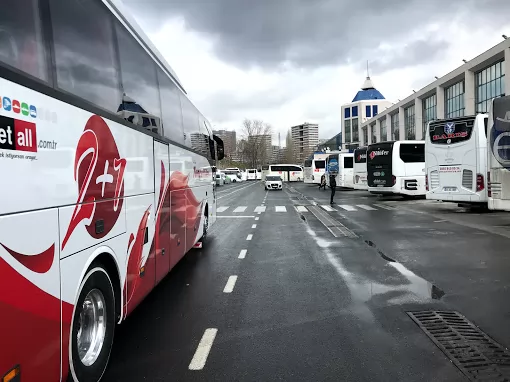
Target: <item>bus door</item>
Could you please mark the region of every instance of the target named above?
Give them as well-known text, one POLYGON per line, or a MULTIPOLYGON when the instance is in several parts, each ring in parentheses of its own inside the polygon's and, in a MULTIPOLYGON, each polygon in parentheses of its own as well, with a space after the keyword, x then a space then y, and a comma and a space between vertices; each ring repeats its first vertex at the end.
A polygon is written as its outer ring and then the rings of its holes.
MULTIPOLYGON (((452 193, 452 198, 460 193, 464 193, 467 191, 476 192, 477 165, 476 138, 473 134, 475 117, 470 117, 452 120, 430 123, 429 128, 428 140, 429 144, 426 151, 426 158, 427 172, 430 192, 448 193, 452 193)), ((406 172, 412 170, 406 166, 406 172)), ((406 174, 407 177, 417 174, 406 174)), ((406 153, 401 153, 401 156, 406 153)))

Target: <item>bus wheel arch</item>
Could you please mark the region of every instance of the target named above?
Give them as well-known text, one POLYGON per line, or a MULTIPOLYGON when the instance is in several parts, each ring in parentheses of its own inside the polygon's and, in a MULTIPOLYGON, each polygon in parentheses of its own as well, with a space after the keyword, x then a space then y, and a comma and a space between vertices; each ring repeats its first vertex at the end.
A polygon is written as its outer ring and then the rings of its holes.
POLYGON ((107 367, 112 349, 115 327, 121 316, 121 293, 119 273, 115 262, 109 253, 102 253, 93 260, 81 281, 71 323, 68 351, 69 355, 69 366, 68 381, 100 381, 107 367))

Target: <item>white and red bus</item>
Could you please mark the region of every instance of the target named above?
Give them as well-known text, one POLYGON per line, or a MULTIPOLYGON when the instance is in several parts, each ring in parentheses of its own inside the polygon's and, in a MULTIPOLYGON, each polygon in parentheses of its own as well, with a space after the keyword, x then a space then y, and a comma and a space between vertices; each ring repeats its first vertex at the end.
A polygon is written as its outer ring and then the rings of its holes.
POLYGON ((353 185, 354 189, 368 190, 367 177, 367 147, 362 147, 354 150, 354 155, 353 178, 353 185))
POLYGON ((488 208, 492 210, 497 210, 510 211, 510 96, 506 96, 493 99, 489 114, 487 134, 488 144, 488 174, 487 178, 488 188, 488 208))
POLYGON ((304 172, 304 183, 315 184, 320 184, 321 179, 322 175, 324 175, 326 171, 326 161, 330 154, 331 153, 314 153, 312 158, 305 161, 304 172))
POLYGON ((121 323, 189 250, 202 241, 216 218, 216 201, 212 173, 213 160, 223 158, 222 141, 212 135, 209 123, 190 101, 174 72, 116 0, 27 0, 3 2, 0 20, 0 172, 4 181, 0 190, 0 335, 0 375, 13 381, 99 381, 107 365, 117 323, 121 323))
POLYGON ((274 165, 262 166, 262 178, 264 181, 266 176, 280 176, 284 182, 290 182, 299 181, 297 182, 303 181, 303 167, 298 165, 290 164, 278 164, 274 165))
POLYGON ((486 133, 488 114, 479 114, 475 116, 460 117, 452 119, 432 121, 428 125, 427 134, 425 141, 426 185, 427 190, 426 197, 428 199, 451 202, 475 204, 487 204, 487 189, 485 185, 485 178, 487 171, 487 138, 486 133))

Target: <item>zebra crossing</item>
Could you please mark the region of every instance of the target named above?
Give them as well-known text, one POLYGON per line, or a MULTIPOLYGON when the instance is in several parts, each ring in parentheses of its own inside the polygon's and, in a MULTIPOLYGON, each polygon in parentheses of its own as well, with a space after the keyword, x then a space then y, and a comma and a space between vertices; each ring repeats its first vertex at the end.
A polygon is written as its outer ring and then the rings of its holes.
MULTIPOLYGON (((310 205, 301 205, 287 206, 283 205, 279 206, 268 206, 263 205, 254 207, 242 206, 221 206, 217 208, 217 213, 230 213, 234 214, 245 213, 257 213, 270 212, 283 213, 292 211, 293 209, 298 212, 309 212, 310 205)), ((347 205, 330 205, 326 204, 317 206, 328 212, 350 212, 367 211, 390 210, 396 210, 396 208, 388 205, 381 204, 365 205, 367 204, 347 205)))

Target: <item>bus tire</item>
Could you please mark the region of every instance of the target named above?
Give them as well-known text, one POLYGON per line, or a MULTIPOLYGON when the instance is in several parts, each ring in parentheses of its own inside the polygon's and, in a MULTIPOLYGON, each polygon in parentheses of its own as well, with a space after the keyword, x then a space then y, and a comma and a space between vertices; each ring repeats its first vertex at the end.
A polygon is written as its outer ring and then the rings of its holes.
POLYGON ((68 381, 83 382, 95 382, 100 380, 106 369, 112 347, 116 322, 114 289, 110 278, 107 272, 100 263, 96 262, 91 265, 80 286, 78 299, 75 306, 71 327, 69 350, 69 363, 70 371, 68 381))
POLYGON ((208 220, 209 222, 208 215, 208 211, 206 210, 205 209, 204 216, 203 233, 201 238, 200 241, 202 244, 203 245, 207 238, 208 228, 208 220))

